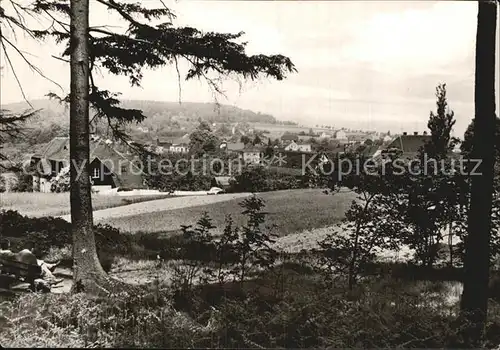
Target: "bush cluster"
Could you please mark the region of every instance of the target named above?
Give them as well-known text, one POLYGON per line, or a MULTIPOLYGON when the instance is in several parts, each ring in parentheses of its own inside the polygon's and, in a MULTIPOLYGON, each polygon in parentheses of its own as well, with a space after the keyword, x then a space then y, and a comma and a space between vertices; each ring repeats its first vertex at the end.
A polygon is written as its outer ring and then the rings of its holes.
MULTIPOLYGON (((51 248, 62 248, 72 244, 71 228, 71 224, 61 218, 47 217, 36 218, 21 215, 19 212, 11 210, 4 210, 0 212, 0 239, 9 239, 12 251, 18 251, 24 249, 31 249, 37 257, 42 258, 48 254, 51 248)), ((124 251, 128 249, 129 240, 120 234, 118 230, 108 225, 97 224, 94 228, 98 256, 105 270, 109 271, 116 251, 124 251)))
MULTIPOLYGON (((10 181, 10 186, 9 190, 12 192, 31 192, 33 187, 33 183, 32 176, 21 172, 15 171, 13 178, 6 178, 0 173, 0 193, 6 192, 6 181, 10 181)), ((0 172, 4 170, 0 168, 0 172)))
POLYGON ((259 166, 248 166, 238 175, 236 175, 230 185, 228 192, 264 192, 282 190, 304 188, 310 187, 305 181, 303 181, 302 176, 295 176, 281 173, 259 166))
MULTIPOLYGON (((424 348, 461 347, 463 343, 460 335, 465 323, 456 317, 454 309, 444 302, 442 294, 423 289, 416 291, 399 285, 395 286, 383 281, 368 283, 354 295, 318 287, 313 283, 306 283, 288 270, 285 274, 290 282, 281 294, 271 294, 269 288, 256 284, 241 289, 231 288, 219 289, 218 294, 211 289, 200 287, 193 302, 198 315, 194 319, 185 313, 177 310, 170 303, 168 294, 161 294, 158 298, 142 295, 119 294, 109 298, 93 299, 84 294, 62 295, 26 295, 2 308, 2 320, 5 324, 0 333, 0 344, 12 347, 119 347, 182 348, 383 348, 387 347, 424 348)), ((485 347, 494 347, 500 343, 498 328, 498 304, 491 304, 492 316, 487 328, 485 347)))

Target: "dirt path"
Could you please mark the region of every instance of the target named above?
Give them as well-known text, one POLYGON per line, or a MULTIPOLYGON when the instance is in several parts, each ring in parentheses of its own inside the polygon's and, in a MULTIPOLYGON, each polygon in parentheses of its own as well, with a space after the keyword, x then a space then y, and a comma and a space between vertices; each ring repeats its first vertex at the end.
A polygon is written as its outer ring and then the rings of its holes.
MULTIPOLYGON (((207 195, 203 196, 191 196, 168 198, 138 203, 117 207, 94 211, 94 221, 97 222, 109 218, 124 217, 134 215, 170 210, 203 205, 228 201, 234 199, 246 197, 250 195, 249 193, 236 193, 232 194, 207 195)), ((70 215, 59 216, 70 223, 71 219, 70 215)))
MULTIPOLYGON (((339 235, 344 231, 340 226, 330 226, 330 227, 308 230, 278 238, 273 245, 275 249, 289 253, 297 253, 303 250, 311 250, 315 248, 319 248, 318 242, 326 238, 328 234, 335 233, 339 235)), ((149 261, 131 262, 126 259, 116 261, 109 275, 130 284, 144 284, 152 282, 155 277, 156 272, 154 270, 155 261, 149 261)), ((72 273, 71 269, 65 268, 57 268, 54 275, 60 278, 63 278, 63 282, 52 288, 52 293, 66 293, 70 291, 72 284, 72 273)), ((379 257, 384 259, 395 260, 406 260, 409 252, 408 248, 404 247, 400 252, 389 251, 379 252, 379 257)), ((162 281, 167 281, 172 278, 172 268, 168 264, 162 267, 159 277, 162 281)), ((24 285, 17 288, 25 289, 27 285, 24 285)))
MULTIPOLYGON (((281 237, 277 239, 273 246, 275 249, 289 253, 298 253, 304 250, 308 251, 319 247, 318 242, 326 238, 330 234, 334 233, 337 235, 341 235, 343 231, 342 227, 337 225, 333 226, 303 231, 302 232, 281 237)), ((412 251, 406 246, 402 246, 399 251, 386 250, 378 251, 378 255, 380 259, 394 261, 407 261, 412 255, 412 251)))

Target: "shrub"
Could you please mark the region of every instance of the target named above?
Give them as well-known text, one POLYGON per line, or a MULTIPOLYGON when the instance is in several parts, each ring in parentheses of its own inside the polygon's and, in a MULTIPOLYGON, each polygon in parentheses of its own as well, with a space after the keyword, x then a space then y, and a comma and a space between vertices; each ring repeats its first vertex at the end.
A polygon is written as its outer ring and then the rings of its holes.
POLYGON ((332 233, 318 243, 321 249, 325 266, 334 273, 347 277, 350 289, 354 285, 362 272, 369 264, 373 262, 379 252, 384 249, 397 250, 399 246, 397 241, 398 233, 402 232, 402 228, 397 222, 392 222, 391 217, 395 214, 385 206, 385 198, 378 195, 365 195, 358 198, 358 202, 353 201, 343 221, 344 234, 332 233))
POLYGON ((0 212, 0 231, 14 243, 12 248, 17 250, 25 248, 28 246, 39 250, 42 255, 48 252, 47 248, 52 246, 56 247, 60 247, 72 242, 70 231, 70 224, 66 221, 60 218, 47 217, 39 218, 35 218, 24 216, 13 210, 9 210, 0 212))
POLYGON ((162 348, 182 348, 205 347, 211 329, 206 329, 182 314, 177 312, 170 307, 164 297, 156 300, 146 295, 133 295, 123 293, 109 298, 95 299, 83 294, 59 295, 55 294, 43 295, 32 294, 23 296, 7 306, 2 311, 6 324, 0 331, 0 343, 15 347, 58 347, 141 348, 145 347, 162 348))
MULTIPOLYGON (((11 210, 5 211, 0 211, 0 231, 4 237, 9 239, 12 251, 18 251, 26 248, 33 249, 33 253, 38 257, 44 257, 50 252, 51 248, 64 248, 65 246, 72 245, 71 224, 61 218, 46 217, 36 218, 21 215, 16 211, 11 210)), ((126 236, 122 236, 118 230, 108 225, 103 225, 99 224, 94 227, 97 251, 99 257, 103 268, 109 269, 113 260, 114 255, 118 252, 130 251, 130 241, 126 236)))
POLYGON ((14 191, 19 192, 32 192, 33 190, 33 180, 32 175, 21 173, 19 174, 18 175, 18 181, 16 187, 15 185, 14 191))
POLYGON ((279 190, 294 189, 307 187, 310 185, 305 183, 294 176, 280 173, 276 171, 271 171, 261 166, 248 166, 243 170, 241 174, 237 175, 233 181, 230 181, 230 186, 227 192, 263 192, 279 190))
MULTIPOLYGON (((447 292, 442 285, 432 284, 401 283, 385 280, 373 282, 368 280, 351 292, 340 289, 325 289, 323 283, 312 276, 295 274, 290 271, 281 270, 287 282, 281 286, 275 285, 271 276, 245 282, 243 286, 238 283, 226 283, 222 286, 216 285, 198 286, 188 300, 177 299, 176 306, 183 306, 197 321, 202 322, 208 310, 215 308, 217 312, 215 318, 216 331, 212 339, 211 347, 226 348, 361 348, 404 347, 413 348, 458 347, 462 345, 460 333, 464 326, 463 321, 456 318, 459 306, 447 303, 447 292)), ((488 342, 493 347, 500 343, 495 331, 499 325, 498 314, 490 318, 488 342)))
POLYGON ((55 177, 50 180, 51 184, 51 192, 55 192, 57 193, 64 192, 68 192, 70 189, 70 170, 69 166, 62 168, 61 171, 55 177))

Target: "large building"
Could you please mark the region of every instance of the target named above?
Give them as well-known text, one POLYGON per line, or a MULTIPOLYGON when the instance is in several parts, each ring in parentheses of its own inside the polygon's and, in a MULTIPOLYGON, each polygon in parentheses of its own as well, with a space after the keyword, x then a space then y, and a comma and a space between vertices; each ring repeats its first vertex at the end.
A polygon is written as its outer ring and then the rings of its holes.
MULTIPOLYGON (((93 186, 99 186, 115 188, 124 188, 133 189, 144 188, 143 175, 142 169, 135 161, 133 154, 123 154, 113 147, 113 144, 97 137, 91 137, 90 144, 90 165, 89 170, 91 181, 93 186)), ((33 175, 33 191, 50 192, 51 180, 66 170, 70 163, 69 150, 69 137, 55 137, 41 152, 34 154, 31 158, 31 163, 35 169, 35 175, 33 175)))

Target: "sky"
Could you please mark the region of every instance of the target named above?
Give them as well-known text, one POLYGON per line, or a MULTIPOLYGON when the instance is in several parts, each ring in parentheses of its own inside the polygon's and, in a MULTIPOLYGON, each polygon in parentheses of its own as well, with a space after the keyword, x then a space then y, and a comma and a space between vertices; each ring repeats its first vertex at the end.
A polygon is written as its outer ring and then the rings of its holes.
MULTIPOLYGON (((298 71, 283 81, 268 80, 246 81, 241 85, 233 80, 226 80, 223 85, 226 95, 217 97, 219 102, 274 115, 278 119, 296 121, 306 126, 323 125, 370 130, 400 132, 425 131, 430 110, 435 110, 435 88, 440 83, 447 83, 449 104, 457 119, 454 134, 461 137, 474 115, 474 55, 477 18, 477 3, 473 1, 238 1, 218 1, 172 0, 164 2, 177 14, 175 25, 190 26, 206 31, 235 32, 243 31, 249 54, 282 54, 290 57, 298 71)), ((105 74, 97 79, 101 87, 122 93, 122 98, 165 101, 182 101, 203 102, 214 102, 214 96, 207 84, 200 81, 181 82, 181 91, 174 66, 145 72, 141 88, 131 88, 126 78, 105 74)), ((45 74, 60 84, 67 93, 69 86, 69 65, 50 56, 60 54, 63 49, 52 43, 38 43, 17 35, 17 44, 45 74)), ((28 99, 42 98, 49 91, 62 94, 57 86, 29 70, 20 57, 11 52, 10 57, 28 99)), ((23 97, 10 68, 2 56, 1 104, 22 101, 23 97)), ((108 25, 123 26, 123 22, 91 0, 91 25, 108 25)), ((180 65, 181 74, 187 73, 187 65, 180 65)), ((146 0, 147 6, 155 6, 156 0, 146 0)))

